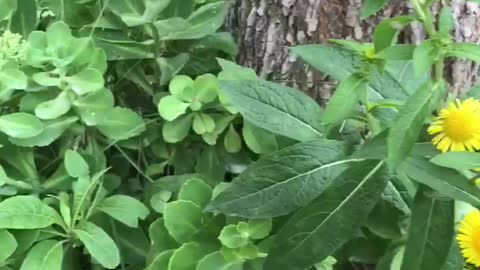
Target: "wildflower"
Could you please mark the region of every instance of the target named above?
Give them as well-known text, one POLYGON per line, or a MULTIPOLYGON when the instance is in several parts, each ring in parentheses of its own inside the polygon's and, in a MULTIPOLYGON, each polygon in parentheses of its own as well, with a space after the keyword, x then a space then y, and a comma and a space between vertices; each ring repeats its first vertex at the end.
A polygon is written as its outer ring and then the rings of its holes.
POLYGON ((480 101, 472 98, 463 101, 463 102, 457 99, 455 102, 451 102, 447 108, 442 110, 437 118, 428 129, 429 134, 435 135, 432 141, 435 146, 442 152, 451 151, 470 151, 472 152, 480 149, 480 101))
POLYGON ((466 215, 460 225, 457 240, 462 251, 462 253, 467 262, 476 266, 476 267, 480 267, 480 212, 477 210, 475 210, 466 215))

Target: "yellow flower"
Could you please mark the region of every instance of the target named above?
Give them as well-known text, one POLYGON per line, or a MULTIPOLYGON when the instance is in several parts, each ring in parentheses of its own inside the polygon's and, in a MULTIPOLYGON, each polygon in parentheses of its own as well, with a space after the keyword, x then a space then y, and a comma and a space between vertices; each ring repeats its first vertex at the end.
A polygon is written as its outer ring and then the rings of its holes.
POLYGON ((447 108, 442 110, 440 114, 428 129, 429 134, 436 135, 432 141, 441 152, 452 151, 474 151, 480 149, 480 101, 472 98, 463 101, 463 102, 457 99, 455 102, 451 102, 447 108))
POLYGON ((466 215, 460 225, 457 240, 462 251, 462 253, 467 262, 476 266, 476 267, 480 267, 480 211, 476 210, 466 215))

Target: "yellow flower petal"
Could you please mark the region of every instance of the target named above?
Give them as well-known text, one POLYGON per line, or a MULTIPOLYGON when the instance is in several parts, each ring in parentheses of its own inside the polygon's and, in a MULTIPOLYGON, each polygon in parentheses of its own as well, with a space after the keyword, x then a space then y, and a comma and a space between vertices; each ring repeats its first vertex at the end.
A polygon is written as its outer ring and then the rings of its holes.
POLYGON ((480 213, 477 209, 465 216, 459 227, 457 239, 459 245, 462 251, 463 256, 465 257, 466 261, 476 266, 476 267, 480 267, 480 213))

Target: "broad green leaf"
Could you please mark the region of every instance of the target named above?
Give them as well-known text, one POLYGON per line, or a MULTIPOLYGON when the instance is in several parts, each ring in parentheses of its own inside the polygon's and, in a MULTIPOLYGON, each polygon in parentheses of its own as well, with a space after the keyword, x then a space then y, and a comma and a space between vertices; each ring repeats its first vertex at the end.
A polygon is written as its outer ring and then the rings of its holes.
POLYGON ((203 181, 199 179, 192 178, 186 181, 182 187, 178 195, 178 199, 181 200, 190 201, 202 208, 206 207, 210 201, 212 197, 212 190, 210 186, 203 181))
MULTIPOLYGON (((223 25, 225 17, 225 4, 222 0, 217 2, 203 5, 194 11, 185 21, 183 26, 172 31, 165 33, 161 26, 156 22, 155 24, 159 30, 159 35, 161 40, 173 40, 194 39, 198 39, 214 33, 223 25)), ((171 27, 178 23, 179 21, 174 22, 170 22, 169 26, 171 27)))
POLYGON ((144 0, 145 5, 145 9, 144 13, 142 17, 145 21, 150 22, 154 21, 159 14, 166 9, 171 2, 173 0, 144 0))
POLYGON ((223 246, 230 248, 239 248, 243 246, 246 246, 249 242, 248 236, 244 235, 238 230, 237 225, 235 225, 231 224, 224 227, 218 237, 223 246))
POLYGON ((152 242, 151 251, 154 254, 159 254, 165 251, 173 249, 178 247, 178 244, 171 236, 165 226, 163 218, 159 218, 150 225, 149 230, 149 236, 152 242))
POLYGON ((44 102, 38 105, 35 110, 35 114, 38 118, 46 120, 54 119, 59 117, 65 114, 70 110, 71 106, 71 102, 68 96, 68 92, 62 91, 55 99, 48 101, 44 102))
POLYGON ((64 252, 63 247, 63 242, 59 242, 55 240, 45 240, 35 245, 28 253, 22 264, 20 270, 62 270, 62 265, 64 252))
POLYGON ((471 60, 476 62, 480 62, 480 45, 475 44, 471 43, 453 43, 448 46, 447 56, 452 57, 456 57, 464 59, 471 60))
POLYGON ((240 136, 231 124, 228 130, 225 135, 224 142, 225 149, 230 153, 237 153, 241 150, 242 146, 242 141, 240 136))
POLYGON ((193 87, 195 91, 194 99, 199 101, 203 103, 207 103, 211 102, 215 100, 219 91, 220 86, 217 77, 211 74, 203 74, 205 75, 198 76, 195 80, 193 87))
POLYGON ((287 214, 300 207, 304 206, 323 192, 341 172, 354 162, 362 161, 358 159, 346 159, 347 147, 343 142, 320 140, 309 142, 299 143, 263 157, 258 161, 250 166, 238 177, 233 181, 232 185, 214 199, 207 209, 211 211, 224 213, 230 215, 256 219, 269 218, 287 214))
POLYGON ((101 121, 97 124, 97 128, 107 137, 114 140, 123 140, 140 135, 142 133, 146 130, 145 123, 143 119, 136 113, 132 110, 127 108, 115 107, 105 112, 105 114, 101 121))
MULTIPOLYGON (((300 45, 292 48, 292 52, 299 56, 316 69, 331 76, 336 80, 340 81, 344 80, 353 74, 361 71, 362 63, 363 59, 360 55, 341 47, 328 46, 324 45, 300 45)), ((373 100, 386 98, 398 100, 404 100, 409 96, 408 92, 389 70, 385 70, 381 75, 378 71, 372 70, 368 88, 369 92, 369 98, 373 100)))
POLYGON ((45 122, 45 127, 43 131, 39 134, 33 137, 27 138, 21 139, 23 138, 10 138, 9 140, 14 144, 19 146, 30 147, 38 146, 41 147, 49 145, 60 137, 71 125, 79 120, 78 117, 72 116, 68 117, 61 117, 56 119, 50 120, 45 122))
POLYGON ((145 6, 144 1, 116 0, 118 1, 114 1, 108 2, 108 7, 111 11, 117 15, 129 26, 136 26, 144 24, 146 22, 143 16, 145 10, 145 6))
POLYGON ((14 13, 17 9, 17 0, 0 0, 0 21, 2 21, 10 18, 14 13))
POLYGON ((24 113, 15 113, 11 114, 0 116, 0 130, 10 136, 16 138, 29 138, 38 135, 44 131, 44 125, 39 119, 34 116, 30 114, 24 113))
POLYGON ((120 253, 118 248, 114 241, 110 237, 103 229, 92 223, 88 222, 84 222, 75 228, 73 231, 80 241, 84 244, 90 255, 104 267, 108 269, 115 269, 120 263, 120 253))
POLYGON ((139 220, 144 220, 148 216, 150 211, 144 204, 137 200, 129 196, 123 195, 114 195, 107 198, 100 202, 97 209, 107 214, 113 218, 121 222, 130 227, 137 228, 139 220))
POLYGON ((387 0, 367 0, 362 3, 361 16, 361 18, 364 19, 372 15, 373 15, 380 10, 380 9, 384 7, 384 6, 387 2, 387 0))
POLYGON ((193 129, 196 133, 200 135, 213 132, 215 129, 215 122, 213 118, 210 115, 202 113, 197 113, 194 115, 193 122, 193 129))
POLYGON ((78 95, 82 95, 93 92, 97 91, 103 88, 105 83, 102 73, 95 69, 88 68, 75 75, 71 77, 65 77, 65 81, 70 84, 71 89, 78 95))
POLYGON ((154 58, 154 55, 149 44, 145 44, 140 42, 133 41, 131 40, 127 42, 118 42, 101 37, 97 36, 96 41, 96 45, 104 50, 107 56, 107 60, 114 60, 116 61, 121 60, 144 59, 150 59, 154 58))
POLYGON ((337 260, 333 257, 330 256, 326 258, 326 259, 319 263, 315 264, 315 268, 318 270, 333 270, 334 268, 334 266, 337 262, 337 260))
POLYGON ((240 262, 228 262, 224 257, 221 252, 217 251, 210 254, 209 254, 202 259, 200 260, 195 269, 196 270, 213 270, 211 269, 220 270, 240 270, 244 269, 242 265, 244 263, 240 262))
POLYGON ((429 162, 428 160, 422 157, 410 157, 399 168, 399 172, 403 173, 411 179, 422 184, 426 185, 444 195, 457 200, 461 200, 469 203, 475 206, 480 206, 480 191, 475 184, 454 170, 438 166, 429 162))
POLYGON ((425 121, 426 117, 430 114, 431 110, 430 102, 432 97, 432 90, 430 84, 427 85, 422 87, 407 100, 405 104, 401 107, 397 118, 390 129, 387 141, 388 147, 388 155, 389 165, 395 168, 407 157, 418 137, 425 121))
POLYGON ((70 149, 65 152, 65 156, 64 161, 66 170, 69 175, 76 178, 79 177, 88 177, 90 172, 89 167, 87 163, 83 157, 76 151, 70 149))
POLYGON ((202 208, 190 201, 178 200, 167 204, 164 210, 164 214, 165 226, 170 234, 177 242, 182 243, 186 243, 190 241, 200 230, 202 226, 204 217, 203 218, 202 208))
POLYGON ((380 197, 388 181, 386 174, 386 167, 383 162, 373 161, 367 161, 354 165, 336 178, 333 186, 307 206, 296 213, 282 228, 275 239, 274 244, 264 265, 266 270, 280 269, 303 270, 311 265, 323 260, 332 254, 352 237, 358 231, 380 197))
POLYGON ((71 31, 69 27, 65 22, 61 21, 57 21, 48 27, 46 33, 48 44, 48 50, 52 53, 56 54, 55 57, 61 58, 63 53, 70 44, 73 38, 71 31))
POLYGON ((181 53, 176 56, 171 58, 158 58, 157 61, 161 71, 160 85, 166 85, 170 80, 173 76, 177 75, 180 70, 186 65, 190 58, 191 57, 187 54, 185 53, 181 53))
POLYGON ((415 45, 405 44, 398 44, 400 45, 395 45, 388 47, 384 49, 376 55, 377 57, 388 60, 412 60, 413 58, 413 54, 416 47, 415 45))
POLYGON ((387 19, 382 22, 375 28, 374 35, 374 44, 376 52, 380 52, 384 49, 389 47, 397 42, 398 33, 405 27, 415 20, 410 16, 401 16, 387 19))
POLYGON ((61 224, 61 218, 55 210, 37 198, 32 196, 16 196, 3 200, 0 204, 0 228, 13 229, 34 229, 47 227, 53 224, 61 224))
POLYGON ((453 201, 446 198, 436 198, 432 196, 427 188, 421 188, 417 193, 414 204, 411 223, 401 269, 408 270, 441 269, 445 262, 454 238, 454 206, 453 201))
POLYGON ((413 55, 413 62, 416 76, 419 76, 425 73, 429 72, 434 62, 437 57, 438 50, 436 48, 434 44, 431 40, 425 40, 420 45, 416 46, 413 55))
POLYGON ((80 116, 82 120, 86 125, 90 126, 94 126, 101 122, 106 113, 114 107, 114 98, 112 92, 105 88, 104 89, 82 96, 73 101, 73 106, 77 109, 80 116))
POLYGON ((37 14, 37 4, 36 0, 18 0, 18 8, 13 15, 10 28, 12 32, 21 34, 25 39, 32 31, 36 30, 38 21, 37 14))
POLYGON ((176 143, 181 141, 187 137, 192 126, 193 120, 193 114, 188 114, 190 115, 185 115, 180 117, 174 121, 165 123, 162 130, 163 137, 167 143, 176 143))
POLYGON ((243 233, 247 234, 249 238, 254 239, 262 239, 267 237, 270 233, 272 229, 272 220, 270 219, 255 219, 253 220, 249 220, 249 221, 244 232, 242 229, 242 233, 243 233))
POLYGON ((6 88, 9 89, 22 89, 22 90, 27 88, 27 84, 28 78, 23 72, 17 69, 3 69, 0 73, 1 86, 6 88))
POLYGON ((201 259, 212 251, 208 246, 200 244, 195 242, 190 242, 192 243, 187 243, 183 245, 174 252, 169 261, 168 270, 195 270, 198 263, 201 259))
POLYGON ((32 79, 34 82, 42 86, 48 86, 46 87, 53 86, 59 86, 61 83, 61 78, 56 74, 54 74, 50 72, 40 72, 33 74, 32 79))
POLYGON ((224 59, 218 58, 217 59, 218 63, 222 69, 222 71, 218 75, 219 80, 257 80, 259 79, 256 73, 253 69, 241 66, 234 62, 228 61, 224 59))
POLYGON ((454 18, 453 17, 453 13, 452 9, 448 6, 443 6, 439 16, 439 30, 440 34, 447 36, 448 36, 455 26, 454 18))
POLYGON ((316 102, 299 91, 277 84, 264 81, 221 81, 221 87, 246 120, 271 132, 291 138, 300 141, 306 141, 322 137, 323 128, 321 122, 322 113, 321 109, 316 102))
POLYGON ((158 110, 160 114, 161 117, 168 121, 172 121, 176 119, 180 116, 186 113, 188 107, 191 104, 180 101, 182 100, 177 99, 177 97, 169 95, 170 96, 163 97, 160 101, 158 105, 158 110))
POLYGON ((175 251, 174 249, 170 249, 162 252, 156 256, 146 270, 153 270, 164 269, 168 269, 168 267, 170 259, 175 251))
POLYGON ((433 157, 430 161, 435 164, 439 166, 460 170, 467 170, 476 169, 480 168, 480 153, 470 152, 446 152, 433 157))
POLYGON ((323 117, 323 122, 326 124, 338 124, 349 117, 355 108, 359 101, 359 97, 363 95, 366 91, 366 87, 367 79, 358 74, 354 74, 341 82, 338 86, 328 104, 324 112, 323 117))
POLYGON ((458 245, 456 241, 454 240, 449 251, 446 261, 441 270, 454 270, 461 269, 464 265, 464 259, 458 245))
POLYGON ((2 247, 0 250, 0 264, 4 263, 10 256, 14 253, 18 246, 18 244, 14 236, 6 230, 4 229, 0 229, 0 243, 2 243, 2 247))
POLYGON ((192 89, 194 84, 194 80, 188 76, 184 75, 180 75, 173 77, 169 84, 169 90, 171 94, 179 99, 184 101, 188 101, 189 97, 187 93, 193 91, 192 89))
POLYGON ((275 135, 261 128, 255 126, 251 124, 247 121, 244 121, 244 123, 242 131, 243 139, 250 150, 258 154, 267 154, 277 150, 279 147, 275 135))

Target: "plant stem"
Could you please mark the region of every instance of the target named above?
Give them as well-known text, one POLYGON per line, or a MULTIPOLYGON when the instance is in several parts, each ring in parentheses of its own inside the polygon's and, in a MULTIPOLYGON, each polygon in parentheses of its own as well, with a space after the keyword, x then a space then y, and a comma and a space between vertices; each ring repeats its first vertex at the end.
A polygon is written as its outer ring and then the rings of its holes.
POLYGON ((160 47, 160 38, 157 30, 153 23, 149 23, 148 25, 151 31, 154 42, 152 46, 152 50, 154 57, 154 70, 155 74, 154 78, 155 82, 155 86, 158 87, 160 86, 160 82, 161 72, 159 65, 157 61, 160 56, 158 52, 158 48, 160 47))

